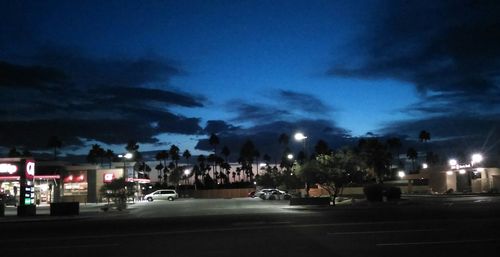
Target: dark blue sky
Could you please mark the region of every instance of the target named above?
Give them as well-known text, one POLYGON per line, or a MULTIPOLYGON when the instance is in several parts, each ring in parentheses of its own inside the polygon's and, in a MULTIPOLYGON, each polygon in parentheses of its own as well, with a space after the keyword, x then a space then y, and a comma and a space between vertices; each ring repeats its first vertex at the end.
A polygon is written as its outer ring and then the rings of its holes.
POLYGON ((397 134, 410 140, 416 138, 420 130, 429 130, 435 141, 449 140, 487 151, 498 145, 500 91, 499 87, 500 33, 499 4, 494 1, 435 1, 424 3, 419 1, 82 1, 2 1, 0 12, 0 89, 2 93, 0 144, 6 149, 14 146, 36 150, 44 147, 49 135, 61 136, 68 154, 87 152, 89 144, 96 143, 121 151, 128 139, 138 140, 142 150, 166 149, 172 143, 195 152, 208 147, 204 140, 209 132, 219 133, 222 143, 236 148, 245 138, 252 138, 264 152, 277 149, 277 133, 303 131, 314 141, 322 137, 337 146, 370 132, 380 135, 397 134))

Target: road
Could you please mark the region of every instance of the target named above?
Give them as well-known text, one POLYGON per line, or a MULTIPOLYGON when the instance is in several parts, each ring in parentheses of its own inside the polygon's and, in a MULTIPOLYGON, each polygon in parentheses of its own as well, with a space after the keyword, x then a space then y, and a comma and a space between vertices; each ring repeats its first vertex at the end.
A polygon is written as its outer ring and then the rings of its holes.
POLYGON ((457 256, 496 255, 500 244, 500 202, 498 197, 438 198, 423 198, 411 198, 398 204, 386 203, 372 205, 363 203, 349 206, 310 208, 288 206, 285 201, 263 201, 255 199, 183 200, 172 202, 139 203, 131 206, 129 211, 122 213, 115 212, 94 216, 83 216, 77 219, 12 222, 1 222, 0 242, 1 256, 23 256, 30 253, 39 256, 231 256, 457 256))

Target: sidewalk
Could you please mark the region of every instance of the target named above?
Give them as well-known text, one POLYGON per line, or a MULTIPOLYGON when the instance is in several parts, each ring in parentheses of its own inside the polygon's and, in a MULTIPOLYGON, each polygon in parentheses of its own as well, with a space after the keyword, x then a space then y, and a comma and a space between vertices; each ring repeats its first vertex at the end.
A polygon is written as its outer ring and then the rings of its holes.
MULTIPOLYGON (((5 212, 5 216, 0 217, 0 223, 15 222, 34 222, 53 221, 76 220, 95 218, 108 217, 113 217, 120 216, 128 214, 129 210, 119 211, 112 208, 107 211, 103 211, 102 208, 108 204, 106 203, 89 203, 85 204, 80 204, 79 215, 65 216, 50 216, 50 205, 40 205, 36 207, 36 216, 20 217, 17 216, 17 207, 11 206, 6 206, 5 212)), ((128 203, 129 206, 135 203, 128 203)))

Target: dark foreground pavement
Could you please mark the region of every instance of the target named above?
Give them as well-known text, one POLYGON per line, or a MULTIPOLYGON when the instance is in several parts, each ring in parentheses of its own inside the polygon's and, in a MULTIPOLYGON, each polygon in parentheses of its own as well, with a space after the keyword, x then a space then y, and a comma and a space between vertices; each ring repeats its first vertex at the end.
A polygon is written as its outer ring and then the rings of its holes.
POLYGON ((275 208, 287 208, 286 212, 262 212, 250 214, 223 214, 219 212, 213 215, 182 217, 168 217, 140 218, 129 215, 112 215, 98 218, 86 217, 75 219, 0 223, 0 257, 33 255, 40 256, 219 256, 477 256, 485 255, 496 256, 500 247, 500 205, 497 200, 482 198, 465 201, 456 201, 451 204, 442 201, 414 200, 400 204, 361 205, 329 208, 291 208, 278 204, 275 208))

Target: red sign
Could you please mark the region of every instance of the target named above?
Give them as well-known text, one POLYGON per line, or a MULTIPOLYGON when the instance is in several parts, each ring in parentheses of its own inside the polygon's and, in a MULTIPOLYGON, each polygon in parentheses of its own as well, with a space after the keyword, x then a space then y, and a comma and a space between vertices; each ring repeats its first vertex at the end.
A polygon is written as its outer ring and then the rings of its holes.
POLYGON ((32 179, 35 175, 35 163, 32 161, 26 161, 26 176, 27 178, 31 178, 32 179))
POLYGON ((115 177, 114 178, 114 173, 105 173, 104 176, 104 183, 111 183, 112 181, 115 177))
POLYGON ((16 165, 6 163, 2 163, 1 165, 0 163, 0 174, 7 174, 11 175, 16 173, 18 168, 17 167, 16 165))

